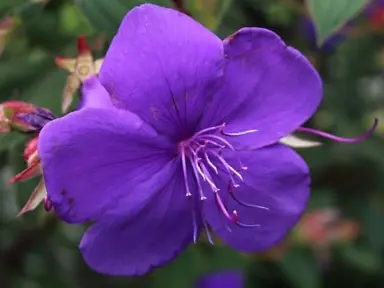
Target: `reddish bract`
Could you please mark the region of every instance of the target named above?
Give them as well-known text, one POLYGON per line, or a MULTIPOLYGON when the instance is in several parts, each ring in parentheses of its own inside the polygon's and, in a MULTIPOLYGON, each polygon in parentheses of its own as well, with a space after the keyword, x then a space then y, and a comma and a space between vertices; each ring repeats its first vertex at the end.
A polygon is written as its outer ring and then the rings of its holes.
POLYGON ((94 60, 91 50, 84 36, 79 36, 77 42, 78 54, 77 58, 56 57, 54 62, 61 68, 66 70, 71 73, 68 75, 66 84, 63 93, 62 108, 62 112, 66 113, 73 101, 74 94, 79 88, 84 81, 90 77, 98 75, 103 59, 94 60))

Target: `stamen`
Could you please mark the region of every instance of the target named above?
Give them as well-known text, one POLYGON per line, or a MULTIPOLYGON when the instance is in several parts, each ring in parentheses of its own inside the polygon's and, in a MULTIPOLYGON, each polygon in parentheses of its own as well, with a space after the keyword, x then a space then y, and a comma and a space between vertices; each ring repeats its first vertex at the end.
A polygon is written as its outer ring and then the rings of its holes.
POLYGON ((197 239, 197 230, 198 232, 196 217, 196 212, 194 208, 193 201, 192 197, 189 196, 190 201, 191 205, 192 212, 193 230, 193 241, 196 245, 197 239))
MULTIPOLYGON (((201 215, 203 217, 201 217, 204 227, 205 234, 209 243, 212 245, 214 245, 214 244, 209 228, 207 223, 203 216, 201 215)), ((202 207, 200 207, 200 211, 202 211, 202 207)), ((196 232, 197 234, 197 230, 196 228, 196 232)), ((202 203, 201 205, 203 205, 202 203)), ((197 239, 197 236, 196 237, 197 239)))
POLYGON ((200 200, 206 200, 206 198, 203 192, 203 190, 201 184, 198 170, 197 166, 198 164, 195 159, 193 161, 191 158, 191 165, 193 169, 195 177, 197 183, 200 196, 200 200))
POLYGON ((210 151, 211 153, 215 155, 224 166, 228 172, 229 176, 230 175, 230 171, 237 176, 240 180, 244 182, 244 181, 240 173, 237 171, 230 165, 226 162, 224 158, 214 151, 210 151))
POLYGON ((240 185, 236 183, 231 173, 228 171, 228 175, 230 179, 230 182, 233 187, 238 188, 240 185))
POLYGON ((225 131, 221 130, 221 133, 226 136, 240 136, 256 132, 258 132, 258 130, 256 129, 250 129, 252 130, 248 130, 239 132, 223 132, 225 131))
MULTIPOLYGON (((219 193, 220 189, 216 185, 214 179, 211 174, 210 167, 218 175, 220 167, 220 172, 226 172, 229 179, 229 192, 230 196, 234 201, 243 206, 249 208, 255 208, 269 210, 267 207, 247 203, 236 198, 231 188, 240 186, 234 181, 234 175, 244 183, 242 175, 232 166, 226 160, 222 154, 223 149, 235 150, 232 144, 223 136, 240 136, 259 131, 256 129, 233 133, 224 132, 225 122, 224 124, 204 129, 198 132, 187 140, 182 141, 179 145, 179 151, 181 159, 184 180, 185 184, 186 194, 191 200, 191 204, 193 223, 193 241, 196 243, 198 236, 197 210, 202 211, 200 206, 205 204, 199 201, 199 207, 195 207, 190 189, 189 190, 187 161, 190 162, 196 183, 198 192, 201 200, 207 199, 204 194, 203 185, 201 179, 209 185, 214 194, 215 200, 219 210, 225 217, 229 221, 241 227, 251 228, 261 226, 258 224, 247 224, 239 221, 238 213, 235 209, 230 214, 219 193)), ((212 245, 213 242, 208 225, 203 216, 201 217, 207 239, 212 245)), ((240 170, 247 170, 248 168, 238 159, 240 170)), ((231 231, 230 227, 226 228, 231 231)))
POLYGON ((203 169, 205 177, 205 181, 210 185, 213 192, 215 193, 219 191, 220 189, 216 187, 215 183, 213 181, 211 176, 209 172, 205 166, 204 163, 200 163, 202 169, 203 169))
POLYGON ((239 226, 245 228, 252 228, 259 227, 262 225, 258 224, 248 224, 237 221, 238 222, 234 222, 239 226))
POLYGON ((195 145, 197 148, 195 150, 190 146, 188 146, 188 147, 193 154, 193 155, 197 156, 200 150, 206 147, 204 143, 204 145, 202 145, 198 142, 196 140, 192 140, 191 142, 190 140, 190 143, 195 145))
POLYGON ((206 145, 207 144, 211 144, 218 147, 219 148, 223 149, 227 146, 221 145, 211 140, 205 140, 206 145))
POLYGON ((203 223, 205 231, 206 236, 208 241, 211 245, 214 245, 214 243, 210 232, 209 229, 207 222, 203 219, 203 223))
POLYGON ((188 197, 192 195, 189 189, 188 178, 186 164, 185 153, 185 149, 183 146, 181 149, 181 154, 182 166, 184 181, 186 192, 186 196, 188 197))
POLYGON ((215 126, 208 128, 204 129, 200 131, 193 135, 195 136, 192 137, 195 137, 205 133, 208 132, 216 130, 223 129, 225 126, 225 124, 220 124, 222 125, 215 126))
POLYGON ((232 229, 226 224, 225 223, 225 227, 228 232, 232 233, 232 229))
POLYGON ((252 228, 259 227, 262 225, 258 224, 246 224, 238 221, 238 213, 235 209, 233 212, 233 213, 236 219, 235 224, 236 224, 241 227, 246 228, 252 228))
POLYGON ((204 156, 206 161, 210 167, 214 170, 216 174, 218 174, 218 170, 216 166, 213 164, 208 155, 206 151, 204 154, 204 156))
POLYGON ((269 208, 268 208, 264 206, 254 204, 250 204, 241 200, 240 200, 236 197, 235 196, 233 192, 232 185, 229 183, 228 187, 229 186, 228 190, 231 197, 231 198, 239 204, 245 207, 254 208, 263 209, 269 211, 269 208))
POLYGON ((234 151, 235 150, 234 148, 228 141, 221 137, 214 135, 203 135, 199 137, 199 138, 203 140, 207 140, 214 139, 222 142, 223 143, 229 148, 234 151))
POLYGON ((248 167, 243 164, 241 160, 239 160, 240 168, 240 169, 245 171, 248 170, 248 167))
POLYGON ((374 122, 370 129, 361 135, 355 138, 345 138, 333 135, 329 133, 322 131, 310 128, 304 127, 300 127, 296 130, 298 131, 315 135, 332 140, 337 142, 346 143, 353 143, 360 142, 366 139, 370 136, 372 135, 378 124, 378 120, 379 119, 375 118, 374 122))
POLYGON ((215 198, 217 203, 220 210, 228 220, 232 222, 236 222, 237 220, 237 215, 238 217, 236 210, 235 212, 234 210, 232 215, 230 215, 227 209, 221 199, 217 192, 216 194, 215 192, 215 198))
POLYGON ((207 181, 206 177, 203 172, 200 165, 200 162, 196 162, 198 163, 195 163, 197 171, 200 175, 202 177, 203 181, 207 181))

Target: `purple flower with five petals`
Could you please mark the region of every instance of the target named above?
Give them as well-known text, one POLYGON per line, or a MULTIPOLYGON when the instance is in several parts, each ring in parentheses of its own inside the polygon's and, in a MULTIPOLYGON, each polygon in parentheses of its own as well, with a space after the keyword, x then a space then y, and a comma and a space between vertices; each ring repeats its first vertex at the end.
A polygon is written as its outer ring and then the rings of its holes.
POLYGON ((296 50, 287 46, 274 32, 259 28, 244 28, 222 40, 188 16, 173 10, 145 4, 130 11, 123 21, 107 53, 98 78, 88 81, 83 88, 83 108, 47 124, 40 133, 38 148, 49 199, 59 217, 69 223, 94 222, 82 239, 80 248, 85 261, 97 272, 115 275, 141 275, 156 267, 166 264, 197 239, 202 232, 209 238, 212 231, 233 248, 245 252, 262 251, 279 242, 293 225, 297 222, 305 207, 309 194, 310 179, 307 165, 292 149, 280 143, 281 138, 293 132, 316 111, 322 96, 321 80, 311 64, 296 50))

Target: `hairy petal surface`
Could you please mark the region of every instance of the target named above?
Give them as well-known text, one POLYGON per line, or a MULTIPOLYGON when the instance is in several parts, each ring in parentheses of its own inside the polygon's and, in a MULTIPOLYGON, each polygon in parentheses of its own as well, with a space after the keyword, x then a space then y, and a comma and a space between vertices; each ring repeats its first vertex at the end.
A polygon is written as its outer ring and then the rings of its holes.
POLYGON ((298 51, 291 47, 286 46, 284 42, 273 32, 265 29, 255 28, 244 28, 224 40, 224 51, 226 59, 225 72, 222 88, 209 105, 200 124, 201 128, 227 123, 226 132, 237 132, 255 129, 259 131, 249 135, 232 139, 239 149, 253 149, 277 142, 281 138, 288 135, 307 120, 316 110, 322 98, 322 87, 321 80, 318 74, 306 58, 298 51))
MULTIPOLYGON (((193 223, 191 205, 191 198, 185 197, 184 185, 181 171, 179 170, 171 177, 167 177, 167 184, 137 213, 132 216, 109 214, 90 228, 83 237, 80 248, 85 261, 95 270, 100 273, 115 275, 135 276, 145 274, 153 268, 161 266, 169 262, 175 257, 193 241, 193 223)), ((196 217, 197 232, 200 233, 201 217, 196 217)))
POLYGON ((107 88, 115 105, 120 108, 129 109, 155 128, 161 134, 167 135, 177 140, 194 131, 200 117, 216 88, 215 84, 222 75, 222 64, 223 60, 222 41, 210 31, 188 16, 172 9, 164 8, 149 4, 145 4, 131 10, 124 19, 108 50, 99 75, 101 83, 107 88))
POLYGON ((229 212, 237 211, 239 221, 245 224, 257 224, 261 226, 251 228, 241 227, 225 218, 219 210, 211 193, 205 193, 209 195, 204 215, 214 232, 228 244, 236 249, 244 252, 263 251, 280 241, 291 227, 295 225, 305 208, 309 195, 309 188, 310 182, 309 173, 306 163, 291 149, 280 144, 276 144, 253 151, 249 151, 225 153, 224 157, 234 166, 238 166, 239 160, 249 169, 241 172, 245 183, 239 183, 240 187, 234 188, 233 193, 236 199, 246 203, 265 207, 269 210, 252 207, 245 207, 234 200, 228 192, 228 179, 222 178, 219 185, 221 197, 229 212))
POLYGON ((162 138, 145 123, 135 115, 127 111, 122 111, 114 109, 85 108, 48 123, 40 133, 38 145, 38 152, 41 159, 44 177, 49 199, 61 219, 70 223, 74 223, 97 220, 103 213, 116 208, 116 201, 127 203, 121 209, 133 213, 137 210, 162 186, 168 175, 172 174, 176 167, 164 168, 170 165, 175 147, 162 138), (149 189, 141 193, 134 190, 144 183, 148 183, 149 189))

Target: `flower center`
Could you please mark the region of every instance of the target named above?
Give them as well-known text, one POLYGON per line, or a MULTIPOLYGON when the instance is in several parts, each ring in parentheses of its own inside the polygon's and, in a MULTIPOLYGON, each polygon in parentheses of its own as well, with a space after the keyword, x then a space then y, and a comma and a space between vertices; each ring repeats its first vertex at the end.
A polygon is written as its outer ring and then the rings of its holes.
MULTIPOLYGON (((188 168, 192 169, 193 175, 197 185, 198 195, 201 201, 207 200, 202 187, 203 181, 208 184, 213 194, 217 206, 222 214, 230 221, 242 227, 259 227, 259 224, 246 224, 239 221, 239 216, 237 210, 229 211, 224 203, 222 198, 219 192, 220 190, 214 180, 214 174, 219 175, 223 173, 228 177, 229 181, 227 191, 232 199, 243 206, 268 210, 267 207, 246 203, 235 197, 233 190, 241 185, 238 183, 245 182, 240 172, 249 169, 239 160, 239 169, 237 170, 230 164, 226 160, 221 154, 224 149, 236 150, 226 138, 229 136, 240 136, 251 133, 257 132, 257 130, 250 130, 234 133, 230 133, 224 132, 225 124, 221 125, 204 129, 196 133, 190 138, 179 143, 179 153, 181 158, 184 181, 185 185, 186 197, 192 196, 188 180, 188 168)), ((196 217, 193 213, 194 225, 194 241, 196 241, 197 235, 196 217)), ((206 222, 203 221, 209 242, 212 242, 206 222)))

